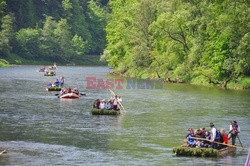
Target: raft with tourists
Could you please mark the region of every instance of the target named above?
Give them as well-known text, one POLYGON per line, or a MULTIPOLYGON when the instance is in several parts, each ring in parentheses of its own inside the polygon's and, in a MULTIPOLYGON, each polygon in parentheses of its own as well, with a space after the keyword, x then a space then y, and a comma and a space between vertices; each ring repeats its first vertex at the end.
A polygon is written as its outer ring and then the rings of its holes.
POLYGON ((209 131, 204 128, 201 128, 194 130, 192 128, 188 128, 188 133, 184 141, 187 144, 184 144, 178 147, 174 147, 173 149, 173 153, 174 153, 178 156, 185 156, 206 157, 219 157, 228 155, 236 151, 237 147, 238 148, 244 149, 239 137, 238 134, 240 130, 239 126, 236 121, 232 121, 230 127, 228 134, 225 131, 225 129, 217 130, 214 124, 210 122, 210 126, 211 130, 209 131), (242 146, 237 146, 235 145, 235 141, 236 137, 237 137, 241 145, 242 146), (232 138, 232 145, 228 143, 232 138))
POLYGON ((49 70, 56 70, 57 68, 57 66, 55 62, 53 66, 49 66, 49 70))
POLYGON ((64 83, 64 79, 63 75, 60 79, 56 79, 56 81, 52 83, 53 82, 49 82, 46 89, 48 91, 61 91, 62 86, 63 87, 64 83))
POLYGON ((77 88, 74 88, 72 91, 70 87, 67 88, 67 89, 63 87, 62 86, 60 93, 58 94, 54 94, 57 96, 59 97, 57 98, 66 99, 77 99, 81 96, 85 96, 87 95, 83 92, 80 93, 77 88))
POLYGON ((122 100, 121 96, 117 96, 111 89, 110 91, 112 95, 110 99, 108 100, 103 99, 103 100, 96 99, 93 104, 93 108, 91 110, 92 115, 118 115, 124 113, 126 111, 122 104, 122 100))
POLYGON ((44 76, 55 76, 56 75, 55 71, 45 71, 44 76))
POLYGON ((45 72, 46 70, 46 66, 43 66, 35 71, 39 72, 45 72))

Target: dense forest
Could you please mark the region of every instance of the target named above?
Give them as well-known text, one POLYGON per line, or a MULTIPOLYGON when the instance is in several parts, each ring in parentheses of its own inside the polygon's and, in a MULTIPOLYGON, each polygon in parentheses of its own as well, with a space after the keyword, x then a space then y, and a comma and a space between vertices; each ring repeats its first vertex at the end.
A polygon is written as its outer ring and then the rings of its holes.
POLYGON ((107 7, 108 0, 0 0, 0 23, 1 27, 0 36, 0 58, 9 60, 16 55, 20 56, 25 59, 36 60, 44 60, 64 63, 68 63, 79 60, 87 54, 90 55, 100 55, 103 51, 106 45, 106 37, 105 29, 107 22, 107 7))
POLYGON ((127 76, 142 78, 159 78, 171 82, 211 83, 226 87, 229 82, 239 82, 250 87, 250 5, 249 0, 134 0, 12 0, 0 0, 0 60, 8 60, 17 55, 25 59, 54 61, 64 63, 75 61, 79 62, 87 55, 102 55, 101 60, 106 61, 114 71, 127 76))
POLYGON ((248 0, 147 0, 112 0, 109 4, 112 11, 106 30, 108 44, 101 59, 107 60, 110 66, 114 68, 116 72, 122 73, 124 75, 142 78, 160 78, 172 82, 193 82, 217 84, 225 88, 229 82, 237 82, 242 81, 250 87, 250 20, 250 4, 248 0))

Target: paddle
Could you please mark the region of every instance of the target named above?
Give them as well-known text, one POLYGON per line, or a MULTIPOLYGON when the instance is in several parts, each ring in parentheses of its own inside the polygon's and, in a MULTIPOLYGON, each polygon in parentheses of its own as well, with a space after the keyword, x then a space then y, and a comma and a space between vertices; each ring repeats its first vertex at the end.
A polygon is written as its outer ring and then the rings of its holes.
MULTIPOLYGON (((121 102, 117 101, 119 105, 120 105, 124 112, 126 112, 125 108, 124 107, 121 102)), ((109 88, 110 93, 115 97, 116 96, 114 92, 110 89, 109 88)))
POLYGON ((8 153, 6 152, 8 151, 4 150, 0 152, 0 155, 8 153))
MULTIPOLYGON (((238 146, 227 144, 222 143, 214 141, 214 143, 228 146, 232 147, 245 149, 245 148, 238 146)), ((210 140, 203 138, 191 137, 191 138, 199 140, 209 141, 210 143, 210 140)))
POLYGON ((239 137, 237 133, 237 137, 240 143, 242 148, 243 148, 243 146, 239 137))
POLYGON ((86 96, 86 93, 82 92, 78 94, 81 94, 79 95, 86 96))

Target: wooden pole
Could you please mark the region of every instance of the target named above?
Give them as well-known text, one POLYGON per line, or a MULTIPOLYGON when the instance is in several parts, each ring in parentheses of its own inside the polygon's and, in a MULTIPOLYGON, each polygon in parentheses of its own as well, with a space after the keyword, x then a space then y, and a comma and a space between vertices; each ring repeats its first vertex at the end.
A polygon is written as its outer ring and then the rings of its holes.
POLYGON ((243 148, 243 146, 239 137, 237 133, 237 137, 240 143, 242 148, 243 148))
MULTIPOLYGON (((126 112, 125 108, 124 107, 121 102, 117 101, 119 105, 120 105, 124 112, 126 112)), ((109 88, 110 93, 115 97, 116 94, 110 89, 109 88)))
MULTIPOLYGON (((215 143, 228 146, 232 147, 245 149, 245 148, 238 146, 227 144, 222 143, 214 141, 214 143, 215 143)), ((191 138, 199 140, 202 140, 210 142, 210 140, 203 138, 191 137, 191 138)))
POLYGON ((0 155, 8 153, 6 152, 8 151, 4 150, 0 152, 0 155))

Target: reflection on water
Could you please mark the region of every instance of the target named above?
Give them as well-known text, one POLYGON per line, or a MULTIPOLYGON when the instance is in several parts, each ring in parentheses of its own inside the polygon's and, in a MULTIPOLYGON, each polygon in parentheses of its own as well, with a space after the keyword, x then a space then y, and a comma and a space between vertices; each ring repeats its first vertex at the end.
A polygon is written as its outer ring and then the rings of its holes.
POLYGON ((203 127, 209 128, 209 123, 214 122, 217 128, 225 128, 227 132, 231 120, 237 120, 241 128, 240 139, 245 147, 250 147, 250 91, 242 91, 222 90, 215 88, 186 85, 164 84, 164 89, 152 90, 139 89, 131 90, 124 89, 114 91, 122 96, 127 113, 119 116, 97 116, 91 115, 90 110, 95 99, 110 98, 109 91, 100 89, 90 90, 86 88, 86 77, 95 77, 105 79, 109 69, 105 67, 69 67, 59 66, 56 77, 44 77, 42 73, 36 73, 37 66, 14 66, 7 68, 0 68, 0 150, 7 149, 8 153, 4 156, 0 156, 0 165, 224 165, 243 165, 247 156, 247 151, 238 149, 236 153, 222 158, 203 158, 177 157, 172 152, 172 147, 182 144, 188 127, 198 128, 203 127), (44 91, 47 83, 63 75, 65 79, 65 86, 76 87, 82 92, 86 92, 87 96, 81 96, 77 99, 60 99, 56 96, 57 92, 50 92, 44 91))

